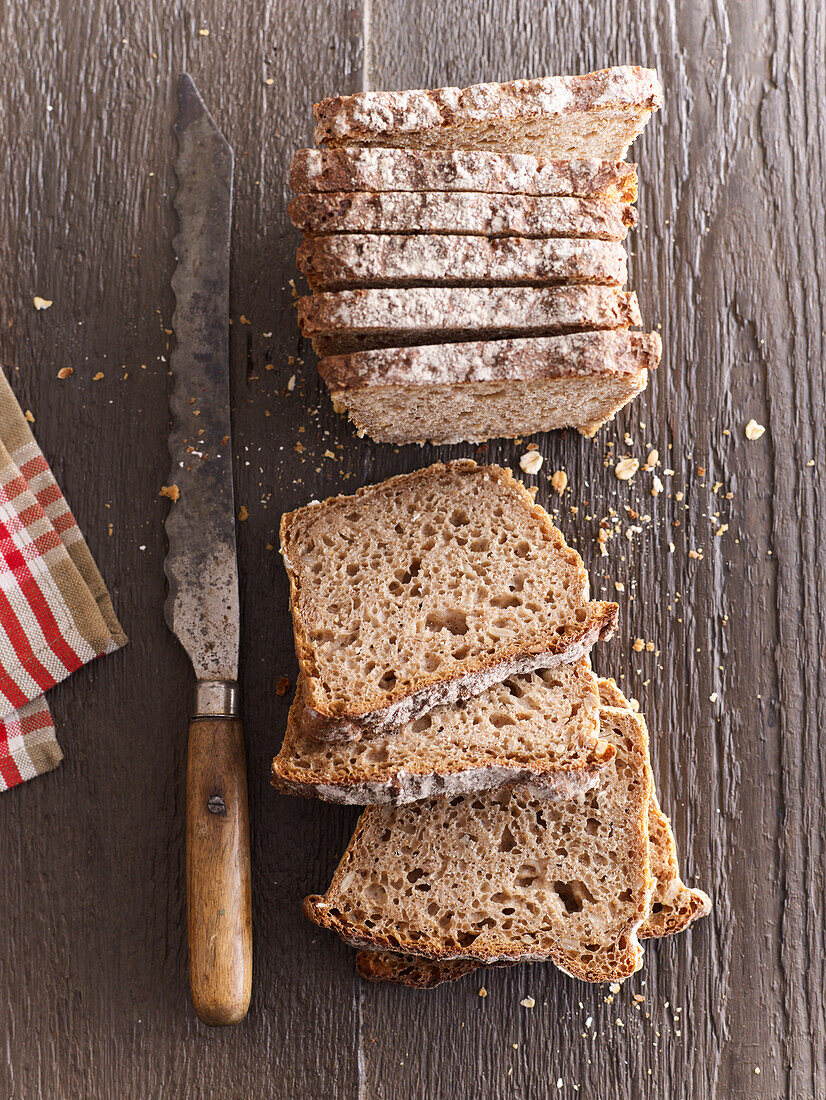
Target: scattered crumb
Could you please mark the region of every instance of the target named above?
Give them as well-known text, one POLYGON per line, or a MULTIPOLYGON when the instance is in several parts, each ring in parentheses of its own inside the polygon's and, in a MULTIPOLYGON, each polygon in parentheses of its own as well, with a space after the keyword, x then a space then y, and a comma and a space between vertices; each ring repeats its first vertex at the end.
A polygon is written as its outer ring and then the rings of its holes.
POLYGON ((610 992, 614 994, 619 993, 621 988, 620 983, 616 982, 611 982, 609 986, 610 992))
POLYGON ((664 491, 664 485, 660 478, 655 474, 652 479, 651 495, 656 496, 664 491))
POLYGON ((528 1009, 532 1009, 535 1005, 535 999, 527 995, 520 1003, 522 1007, 528 1009))
POLYGON ((104 372, 100 371, 93 375, 93 381, 101 381, 104 377, 104 372))
POLYGON ((628 481, 635 475, 639 468, 639 459, 628 456, 625 456, 617 462, 614 468, 615 475, 619 480, 628 481))
POLYGON ((278 696, 284 696, 290 689, 290 682, 289 678, 285 676, 281 676, 278 680, 275 687, 275 691, 278 696))
POLYGON ((483 986, 478 989, 478 994, 480 998, 486 998, 488 994, 486 988, 483 986))
POLYGON ((534 475, 538 473, 543 463, 543 457, 537 450, 527 452, 520 457, 519 464, 522 471, 530 475, 534 475))
POLYGON ((568 483, 568 479, 566 471, 562 469, 555 471, 551 478, 551 486, 554 492, 560 495, 563 493, 568 483))
POLYGON ((717 701, 718 697, 718 693, 714 692, 709 696, 709 700, 713 703, 717 701))
POLYGON ((242 314, 240 318, 240 324, 248 326, 252 324, 246 316, 242 314))
POLYGON ((759 439, 765 432, 765 427, 757 422, 753 419, 750 419, 745 427, 745 435, 748 440, 753 441, 759 439))
POLYGON ((57 377, 61 380, 68 378, 73 375, 74 371, 72 367, 65 367, 60 369, 57 373, 57 377))
POLYGON ((53 301, 39 296, 34 296, 33 301, 34 306, 37 311, 41 311, 49 309, 53 305, 53 301))
POLYGON ((25 419, 30 423, 35 423, 35 418, 31 410, 27 409, 24 414, 25 419))
MULTIPOLYGON (((641 638, 636 638, 632 645, 632 649, 636 652, 642 652, 645 648, 645 641, 641 638)), ((612 983, 610 988, 612 992, 619 992, 613 988, 616 983, 612 983)))
POLYGON ((198 32, 199 36, 204 37, 208 37, 210 33, 209 28, 200 28, 198 32))
POLYGON ((287 389, 290 393, 294 390, 296 382, 296 377, 294 373, 290 378, 287 383, 287 389))
POLYGON ((159 495, 167 498, 176 503, 180 498, 180 491, 177 485, 173 484, 168 486, 162 486, 159 495))
POLYGON ((247 520, 249 516, 248 509, 243 505, 239 508, 237 517, 239 522, 243 522, 247 520))

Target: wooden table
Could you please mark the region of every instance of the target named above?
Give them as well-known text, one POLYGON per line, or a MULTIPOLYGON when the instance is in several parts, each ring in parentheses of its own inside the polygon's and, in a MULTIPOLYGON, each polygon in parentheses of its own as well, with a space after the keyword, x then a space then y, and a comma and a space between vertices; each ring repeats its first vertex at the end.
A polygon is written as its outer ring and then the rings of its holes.
POLYGON ((826 1095, 824 892, 826 674, 822 666, 826 580, 823 314, 826 25, 818 5, 785 0, 669 2, 330 0, 326 3, 130 0, 7 2, 0 17, 0 146, 4 151, 0 317, 3 362, 108 581, 132 643, 49 693, 67 760, 57 771, 0 797, 2 1099, 378 1098, 819 1098, 826 1095), (286 218, 288 160, 311 136, 310 104, 325 94, 363 87, 412 87, 591 69, 628 60, 658 67, 667 101, 634 149, 642 179, 632 276, 647 321, 660 326, 667 353, 647 393, 591 444, 571 432, 538 439, 546 463, 534 483, 590 566, 594 592, 619 599, 621 630, 595 660, 640 699, 653 731, 654 767, 664 806, 672 814, 687 880, 712 893, 714 914, 685 936, 646 947, 646 967, 613 997, 539 965, 500 971, 469 979, 428 993, 366 985, 355 976, 352 951, 302 918, 301 897, 326 885, 357 813, 275 794, 267 780, 289 705, 273 685, 296 674, 276 527, 282 510, 453 454, 517 464, 525 445, 398 449, 361 442, 332 410, 295 323, 292 282, 297 235, 286 218), (232 328, 237 497, 250 516, 238 529, 243 611, 243 673, 253 835, 255 974, 251 1013, 239 1029, 209 1031, 188 1005, 182 888, 183 771, 190 670, 162 619, 168 368, 171 310, 174 81, 184 67, 192 73, 237 152, 232 328), (611 468, 617 455, 644 456, 652 446, 673 474, 655 500, 647 474, 621 484, 611 468), (652 517, 599 555, 596 523, 611 507, 652 517), (561 502, 550 491, 550 472, 566 469, 572 489, 561 502), (745 439, 749 418, 767 426, 760 441, 745 439), (33 294, 55 301, 47 312, 34 311, 33 294), (655 651, 634 652, 634 639, 653 640, 655 651))

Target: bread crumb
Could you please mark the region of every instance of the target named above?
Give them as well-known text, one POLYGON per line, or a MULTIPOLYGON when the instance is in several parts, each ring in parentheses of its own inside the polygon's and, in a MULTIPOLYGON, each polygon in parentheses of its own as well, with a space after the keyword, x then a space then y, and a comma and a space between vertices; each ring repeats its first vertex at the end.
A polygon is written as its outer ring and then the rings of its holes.
POLYGON ((532 1009, 535 1005, 535 999, 527 995, 520 1003, 523 1008, 532 1009))
POLYGON ((296 382, 296 377, 294 373, 290 378, 287 383, 287 388, 288 392, 292 392, 294 390, 296 382))
POLYGON ((275 691, 278 696, 283 696, 290 690, 290 682, 289 678, 285 676, 281 676, 278 680, 275 687, 275 691))
POLYGON ((718 693, 714 692, 709 696, 709 700, 713 703, 717 701, 718 697, 718 693))
POLYGON ((35 423, 35 418, 31 410, 27 409, 24 414, 26 421, 30 423, 35 423))
POLYGON ((562 469, 561 469, 554 472, 551 479, 551 486, 554 492, 560 495, 563 493, 568 483, 567 473, 562 469))
POLYGON ((238 517, 239 522, 243 522, 247 520, 249 516, 248 509, 243 505, 239 507, 237 519, 238 517))
POLYGON ((478 994, 480 998, 486 998, 488 994, 486 988, 483 986, 478 989, 478 994))
POLYGON ((664 491, 664 485, 660 478, 655 474, 652 479, 651 495, 656 496, 664 491))
POLYGON ((543 463, 543 457, 537 450, 525 452, 520 458, 519 464, 522 471, 530 475, 534 475, 538 473, 543 463))
POLYGON ((175 484, 167 486, 162 486, 159 495, 176 502, 180 499, 180 492, 179 487, 175 484))
POLYGON ((93 381, 98 381, 104 378, 104 372, 100 371, 93 375, 93 381))
POLYGON ((204 37, 208 37, 210 33, 209 28, 200 28, 198 32, 199 36, 204 37))
POLYGON ((34 306, 37 311, 41 311, 49 309, 53 304, 53 300, 49 300, 39 296, 34 296, 33 301, 34 306))
MULTIPOLYGON (((632 645, 632 649, 636 652, 642 652, 645 647, 645 641, 641 638, 636 638, 632 645)), ((611 988, 610 986, 612 992, 618 992, 618 989, 615 990, 613 987, 616 983, 612 983, 611 988)))
POLYGON ((615 475, 619 480, 628 481, 635 475, 639 468, 639 459, 628 456, 625 456, 618 461, 614 468, 615 475))
POLYGON ((619 993, 621 988, 620 983, 616 982, 611 982, 609 986, 610 992, 614 994, 619 993))
POLYGON ((750 419, 745 427, 745 435, 748 440, 753 441, 759 439, 765 432, 765 427, 757 422, 753 419, 750 419))
POLYGON ((72 367, 65 367, 60 369, 57 373, 58 379, 63 380, 73 375, 74 371, 72 367))

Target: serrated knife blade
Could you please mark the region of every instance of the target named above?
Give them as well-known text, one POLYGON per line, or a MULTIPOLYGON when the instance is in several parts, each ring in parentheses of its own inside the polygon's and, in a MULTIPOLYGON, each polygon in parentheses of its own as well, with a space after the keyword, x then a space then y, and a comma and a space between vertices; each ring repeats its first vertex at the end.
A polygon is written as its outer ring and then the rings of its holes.
POLYGON ((198 680, 236 681, 238 676, 239 606, 232 462, 229 379, 229 264, 234 160, 232 150, 204 105, 190 77, 183 76, 180 87, 180 112, 175 127, 179 150, 176 165, 177 187, 174 205, 181 226, 173 244, 178 262, 171 282, 177 300, 173 321, 176 345, 170 356, 174 388, 170 400, 172 419, 169 446, 172 462, 170 485, 177 488, 177 499, 166 520, 169 548, 164 567, 170 586, 164 610, 166 621, 188 653, 198 680))
POLYGON ((233 152, 186 74, 179 83, 175 207, 180 227, 174 242, 177 264, 172 280, 176 301, 173 324, 176 343, 170 359, 173 384, 169 446, 173 469, 167 494, 174 498, 165 524, 169 544, 165 567, 169 588, 164 610, 166 621, 189 655, 196 677, 195 699, 189 727, 186 792, 186 868, 189 971, 192 999, 200 1019, 213 1026, 239 1023, 246 1014, 250 1000, 252 967, 249 829, 245 757, 237 681, 239 668, 239 601, 230 417, 229 308, 230 246, 233 187, 233 152))

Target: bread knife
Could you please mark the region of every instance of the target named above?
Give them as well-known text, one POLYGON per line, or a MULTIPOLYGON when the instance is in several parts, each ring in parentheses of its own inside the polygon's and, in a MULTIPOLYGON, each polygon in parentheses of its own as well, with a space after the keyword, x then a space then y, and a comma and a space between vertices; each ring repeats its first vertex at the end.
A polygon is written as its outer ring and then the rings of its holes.
POLYGON ((232 461, 229 370, 229 269, 234 157, 230 146, 208 112, 191 78, 185 74, 179 82, 175 206, 180 226, 174 241, 177 264, 172 280, 176 301, 173 325, 176 346, 171 354, 172 385, 169 448, 173 466, 167 493, 173 500, 166 522, 168 595, 164 606, 165 620, 190 657, 196 679, 188 742, 186 793, 186 871, 189 974, 192 999, 200 1020, 212 1026, 236 1024, 245 1017, 250 1001, 252 957, 249 831, 246 769, 238 684, 239 648, 239 601, 232 461))

